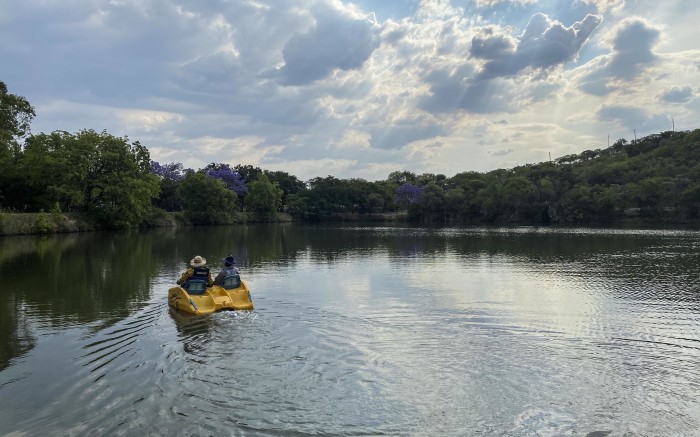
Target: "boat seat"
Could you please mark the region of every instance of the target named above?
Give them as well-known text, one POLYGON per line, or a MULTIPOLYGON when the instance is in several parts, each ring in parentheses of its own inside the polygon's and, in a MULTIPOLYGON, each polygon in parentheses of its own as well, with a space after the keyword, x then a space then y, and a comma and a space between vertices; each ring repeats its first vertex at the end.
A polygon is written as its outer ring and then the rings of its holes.
POLYGON ((241 283, 240 275, 235 274, 237 275, 230 275, 225 277, 223 281, 222 287, 228 290, 240 287, 241 283))
POLYGON ((188 294, 199 295, 204 294, 206 290, 206 281, 200 280, 187 280, 183 286, 183 287, 187 292, 188 294))

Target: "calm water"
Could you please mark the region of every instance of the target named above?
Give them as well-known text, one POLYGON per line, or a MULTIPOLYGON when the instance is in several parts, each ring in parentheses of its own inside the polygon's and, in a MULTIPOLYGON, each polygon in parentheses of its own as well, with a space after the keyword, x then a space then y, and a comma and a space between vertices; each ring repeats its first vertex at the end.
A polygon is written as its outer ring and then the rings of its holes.
POLYGON ((0 238, 0 435, 514 435, 639 436, 698 435, 700 420, 700 232, 524 228, 512 229, 369 227, 283 225, 156 230, 144 232, 0 238), (230 252, 236 257, 257 309, 249 313, 225 312, 197 319, 170 311, 166 292, 195 253, 217 265, 230 252))

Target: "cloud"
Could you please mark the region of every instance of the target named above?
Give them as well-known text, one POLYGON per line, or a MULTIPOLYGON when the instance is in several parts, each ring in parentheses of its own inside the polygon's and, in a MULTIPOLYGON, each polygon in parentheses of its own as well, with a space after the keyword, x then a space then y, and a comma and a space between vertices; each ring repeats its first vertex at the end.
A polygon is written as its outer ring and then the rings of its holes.
POLYGON ((437 124, 428 124, 418 125, 405 121, 399 124, 394 124, 390 126, 378 126, 371 130, 371 143, 372 147, 383 149, 394 149, 403 147, 411 143, 416 141, 434 138, 445 133, 444 128, 437 124))
POLYGON ((522 35, 516 40, 507 36, 494 34, 493 29, 487 28, 483 35, 475 36, 472 42, 471 57, 487 60, 476 78, 482 80, 497 77, 512 76, 529 67, 537 69, 546 69, 574 59, 582 46, 601 22, 601 17, 589 14, 582 21, 578 21, 569 27, 564 27, 560 22, 550 19, 546 14, 538 13, 532 16, 522 35))
POLYGON ((661 36, 661 31, 643 19, 637 17, 622 21, 613 31, 611 54, 596 61, 597 65, 594 70, 582 79, 580 86, 583 91, 594 95, 603 96, 621 87, 639 77, 650 67, 656 64, 660 58, 653 51, 654 47, 658 44, 661 36))
POLYGON ((525 5, 535 4, 539 0, 474 0, 476 7, 481 8, 492 8, 498 6, 502 4, 525 5))
POLYGON ((514 149, 510 148, 506 149, 504 149, 492 150, 488 151, 487 153, 492 156, 505 156, 509 155, 514 152, 514 149))
POLYGON ((573 4, 580 3, 587 5, 593 5, 599 13, 604 13, 608 12, 616 14, 622 11, 625 5, 625 0, 575 0, 573 4))
POLYGON ((340 11, 330 7, 322 7, 318 5, 313 11, 315 23, 307 32, 294 34, 285 45, 282 51, 284 65, 279 69, 278 74, 281 82, 286 85, 305 85, 328 76, 335 70, 350 70, 360 68, 380 44, 378 25, 365 17, 358 16, 347 11, 340 11))
POLYGON ((462 59, 460 65, 448 64, 442 67, 433 64, 433 69, 424 79, 430 86, 430 94, 419 103, 420 108, 429 112, 447 112, 457 109, 472 113, 513 112, 529 102, 545 99, 561 87, 554 83, 532 86, 543 77, 532 74, 521 75, 517 81, 513 80, 518 74, 527 69, 543 71, 573 60, 600 22, 600 17, 591 15, 567 28, 542 13, 533 15, 521 36, 516 38, 495 26, 484 26, 476 30, 471 40, 468 59, 462 59))
POLYGON ((661 100, 672 103, 685 103, 690 101, 694 96, 694 89, 689 85, 684 86, 672 86, 663 90, 658 96, 661 100))
POLYGON ((430 89, 431 95, 423 100, 418 107, 429 112, 445 112, 457 109, 469 112, 482 114, 512 111, 513 103, 511 98, 514 94, 512 85, 505 80, 478 81, 467 78, 455 73, 449 74, 443 72, 441 80, 435 75, 430 89))
POLYGON ((630 130, 636 129, 637 133, 641 135, 645 133, 663 130, 667 130, 670 125, 670 120, 668 116, 660 113, 655 114, 651 114, 642 109, 633 107, 617 105, 602 105, 595 114, 600 121, 611 121, 630 130))
POLYGON ((547 156, 540 149, 562 154, 573 153, 603 130, 617 138, 649 127, 670 128, 663 110, 671 110, 677 125, 693 127, 700 107, 695 95, 699 69, 694 17, 700 9, 686 2, 624 2, 620 0, 580 0, 566 3, 523 0, 396 0, 377 2, 373 0, 206 0, 133 0, 48 2, 44 0, 8 0, 0 12, 0 53, 3 79, 14 93, 26 96, 37 109, 32 131, 102 129, 143 142, 156 160, 179 161, 193 167, 215 160, 289 171, 305 179, 320 175, 382 178, 397 168, 440 173, 492 169, 512 162, 535 162, 547 156), (636 18, 618 21, 622 15, 655 17, 652 23, 636 18), (377 23, 370 7, 381 17, 391 17, 377 23))

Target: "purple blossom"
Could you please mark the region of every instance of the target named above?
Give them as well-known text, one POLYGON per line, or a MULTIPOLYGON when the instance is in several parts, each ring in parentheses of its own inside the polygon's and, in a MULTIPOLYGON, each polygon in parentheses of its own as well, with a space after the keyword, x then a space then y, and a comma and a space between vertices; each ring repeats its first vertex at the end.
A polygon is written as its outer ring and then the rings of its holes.
POLYGON ((155 161, 151 161, 151 173, 155 174, 163 179, 171 180, 176 181, 180 180, 184 178, 184 171, 182 163, 171 163, 162 165, 155 161))
POLYGON ((228 165, 224 165, 218 169, 209 169, 206 171, 206 175, 211 178, 222 180, 226 185, 229 190, 235 191, 238 196, 242 195, 249 190, 240 174, 228 165))
POLYGON ((395 198, 396 202, 401 205, 406 205, 418 202, 421 196, 423 189, 417 186, 410 183, 405 183, 397 188, 395 198))

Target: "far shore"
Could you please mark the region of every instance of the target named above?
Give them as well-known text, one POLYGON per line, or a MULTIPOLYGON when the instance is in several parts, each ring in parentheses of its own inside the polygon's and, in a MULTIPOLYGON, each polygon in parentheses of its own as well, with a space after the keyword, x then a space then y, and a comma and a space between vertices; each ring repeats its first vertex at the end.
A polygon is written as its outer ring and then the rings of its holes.
MULTIPOLYGON (((0 212, 0 236, 58 234, 114 230, 99 225, 83 214, 75 213, 14 213, 0 212)), ((445 226, 540 226, 565 227, 580 226, 602 228, 640 228, 663 229, 700 229, 700 221, 678 221, 637 217, 627 217, 622 220, 610 223, 560 223, 547 225, 524 223, 444 223, 445 226)), ((326 222, 381 223, 409 223, 408 213, 403 212, 362 214, 356 213, 342 213, 319 217, 310 216, 305 220, 299 220, 286 213, 277 213, 274 220, 268 223, 289 223, 293 222, 316 223, 326 222)), ((160 212, 146 219, 138 228, 142 229, 155 228, 173 228, 199 226, 190 223, 183 212, 160 212)), ((232 223, 216 224, 220 226, 227 226, 260 223, 252 214, 244 212, 236 212, 232 223)))
MULTIPOLYGON (((13 213, 1 212, 0 217, 0 236, 50 234, 85 232, 108 230, 91 220, 83 214, 75 213, 13 213)), ((324 218, 323 221, 382 222, 404 222, 408 220, 406 212, 397 213, 357 214, 350 213, 340 214, 324 218)), ((188 221, 184 213, 180 212, 162 212, 145 220, 138 228, 179 227, 187 227, 196 226, 188 221)), ((251 223, 260 223, 252 214, 244 212, 236 212, 234 216, 234 222, 221 225, 231 225, 251 223)), ((277 213, 274 222, 278 223, 299 222, 288 213, 277 213)), ((311 221, 321 221, 311 217, 311 221)))

